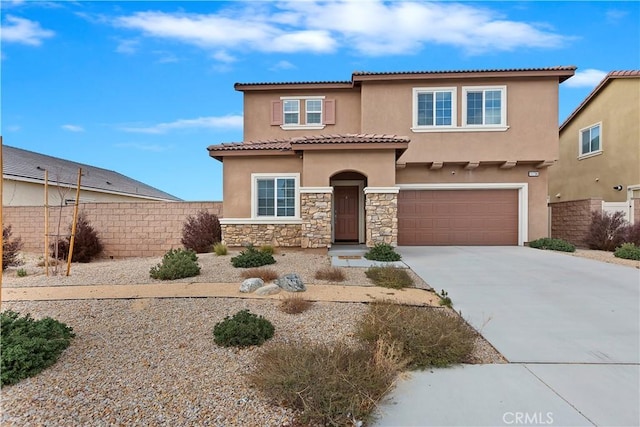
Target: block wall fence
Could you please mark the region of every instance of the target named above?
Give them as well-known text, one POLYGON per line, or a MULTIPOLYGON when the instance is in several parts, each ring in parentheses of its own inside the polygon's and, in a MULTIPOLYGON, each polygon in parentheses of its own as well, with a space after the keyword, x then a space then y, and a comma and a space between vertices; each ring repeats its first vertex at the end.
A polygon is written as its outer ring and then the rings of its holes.
MULTIPOLYGON (((189 215, 193 216, 199 211, 203 209, 222 218, 222 202, 128 202, 106 203, 81 203, 79 209, 85 212, 90 223, 98 233, 104 245, 104 256, 116 258, 156 256, 162 255, 170 249, 182 247, 181 241, 183 224, 189 215)), ((5 226, 11 225, 13 238, 20 237, 24 243, 23 252, 44 253, 44 206, 4 206, 3 211, 3 222, 5 226)), ((66 235, 73 218, 73 205, 62 209, 60 233, 66 235)), ((57 228, 59 208, 51 207, 49 211, 49 233, 54 234, 57 228)), ((50 243, 55 239, 50 236, 50 243)))

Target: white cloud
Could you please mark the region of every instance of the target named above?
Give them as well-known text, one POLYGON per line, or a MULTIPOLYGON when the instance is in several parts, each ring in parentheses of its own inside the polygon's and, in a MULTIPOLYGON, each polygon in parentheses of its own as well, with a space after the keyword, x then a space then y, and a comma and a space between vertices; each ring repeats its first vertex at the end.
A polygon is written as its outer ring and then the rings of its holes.
POLYGON ((237 58, 231 55, 226 51, 225 50, 221 50, 216 52, 211 56, 215 59, 220 62, 227 63, 232 63, 237 61, 237 58))
POLYGON ((12 126, 8 126, 6 129, 11 132, 17 132, 21 130, 21 126, 17 125, 10 125, 12 126))
POLYGON ((194 119, 182 119, 166 123, 160 123, 155 125, 143 127, 123 127, 120 129, 126 132, 152 134, 164 134, 171 131, 177 130, 200 129, 241 129, 243 125, 243 117, 240 115, 229 115, 220 117, 201 117, 194 119))
POLYGON ((5 22, 2 27, 1 36, 3 42, 8 43, 16 43, 37 46, 41 45, 43 40, 54 36, 56 34, 53 31, 42 28, 38 22, 37 22, 7 14, 5 22))
POLYGON ((615 9, 610 9, 605 14, 607 22, 611 24, 616 23, 627 16, 628 15, 628 11, 624 11, 615 9))
POLYGON ((574 76, 567 80, 563 85, 566 86, 576 88, 584 88, 582 87, 592 88, 599 84, 604 78, 608 73, 605 71, 594 69, 586 69, 582 71, 577 71, 574 76))
POLYGON ((69 124, 64 124, 66 125, 62 125, 61 128, 67 131, 74 132, 83 132, 86 130, 82 127, 77 125, 69 124))
POLYGON ((150 144, 128 143, 120 143, 113 146, 120 148, 134 149, 142 151, 157 152, 163 152, 172 149, 172 146, 163 146, 155 144, 150 144))
POLYGON ((272 71, 276 71, 292 69, 298 68, 295 65, 290 62, 285 60, 281 60, 275 64, 269 69, 272 71))
POLYGON ((118 46, 117 46, 115 50, 117 53, 128 54, 133 54, 137 52, 138 48, 140 42, 138 40, 134 40, 128 39, 130 40, 119 40, 118 46))
POLYGON ((117 18, 115 25, 139 31, 148 36, 174 40, 208 49, 223 51, 234 49, 250 51, 292 53, 296 52, 327 53, 342 47, 352 49, 363 55, 404 54, 416 53, 429 44, 446 45, 459 48, 468 53, 475 54, 491 51, 510 51, 521 48, 554 48, 566 44, 571 38, 557 33, 546 24, 509 20, 490 8, 473 4, 414 2, 385 2, 373 1, 298 2, 294 1, 275 4, 243 3, 215 14, 170 13, 147 11, 117 18))

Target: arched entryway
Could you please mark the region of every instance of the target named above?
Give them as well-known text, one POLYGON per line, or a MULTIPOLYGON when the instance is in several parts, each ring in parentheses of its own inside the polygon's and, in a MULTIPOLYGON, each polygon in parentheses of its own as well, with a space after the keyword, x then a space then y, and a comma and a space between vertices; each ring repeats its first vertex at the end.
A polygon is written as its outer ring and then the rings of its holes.
POLYGON ((337 244, 343 243, 348 244, 356 244, 365 242, 365 204, 364 189, 367 185, 367 177, 358 171, 348 170, 334 174, 330 179, 330 184, 333 189, 333 202, 332 241, 337 244))

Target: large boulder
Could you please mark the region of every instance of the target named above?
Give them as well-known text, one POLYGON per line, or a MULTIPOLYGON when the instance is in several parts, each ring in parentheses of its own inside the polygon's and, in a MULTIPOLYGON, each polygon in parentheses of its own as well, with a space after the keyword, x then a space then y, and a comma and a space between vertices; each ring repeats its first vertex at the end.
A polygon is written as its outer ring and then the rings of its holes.
POLYGON ((307 290, 302 280, 299 275, 295 273, 290 273, 292 274, 287 274, 275 280, 275 284, 286 291, 291 292, 303 292, 307 290))
POLYGON ((262 287, 256 290, 254 294, 264 296, 276 294, 280 292, 281 292, 281 288, 277 285, 275 284, 271 284, 262 287))
POLYGON ((245 293, 250 293, 264 286, 264 281, 260 278, 249 278, 245 280, 241 284, 240 288, 240 292, 245 293))

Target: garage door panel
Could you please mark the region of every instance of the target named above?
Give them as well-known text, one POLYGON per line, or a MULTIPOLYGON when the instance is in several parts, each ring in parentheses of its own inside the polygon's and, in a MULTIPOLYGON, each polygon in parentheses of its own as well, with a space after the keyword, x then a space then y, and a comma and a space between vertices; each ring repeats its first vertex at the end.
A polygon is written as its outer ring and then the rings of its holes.
POLYGON ((398 198, 398 243, 402 245, 518 245, 518 190, 406 190, 400 192, 398 198))

